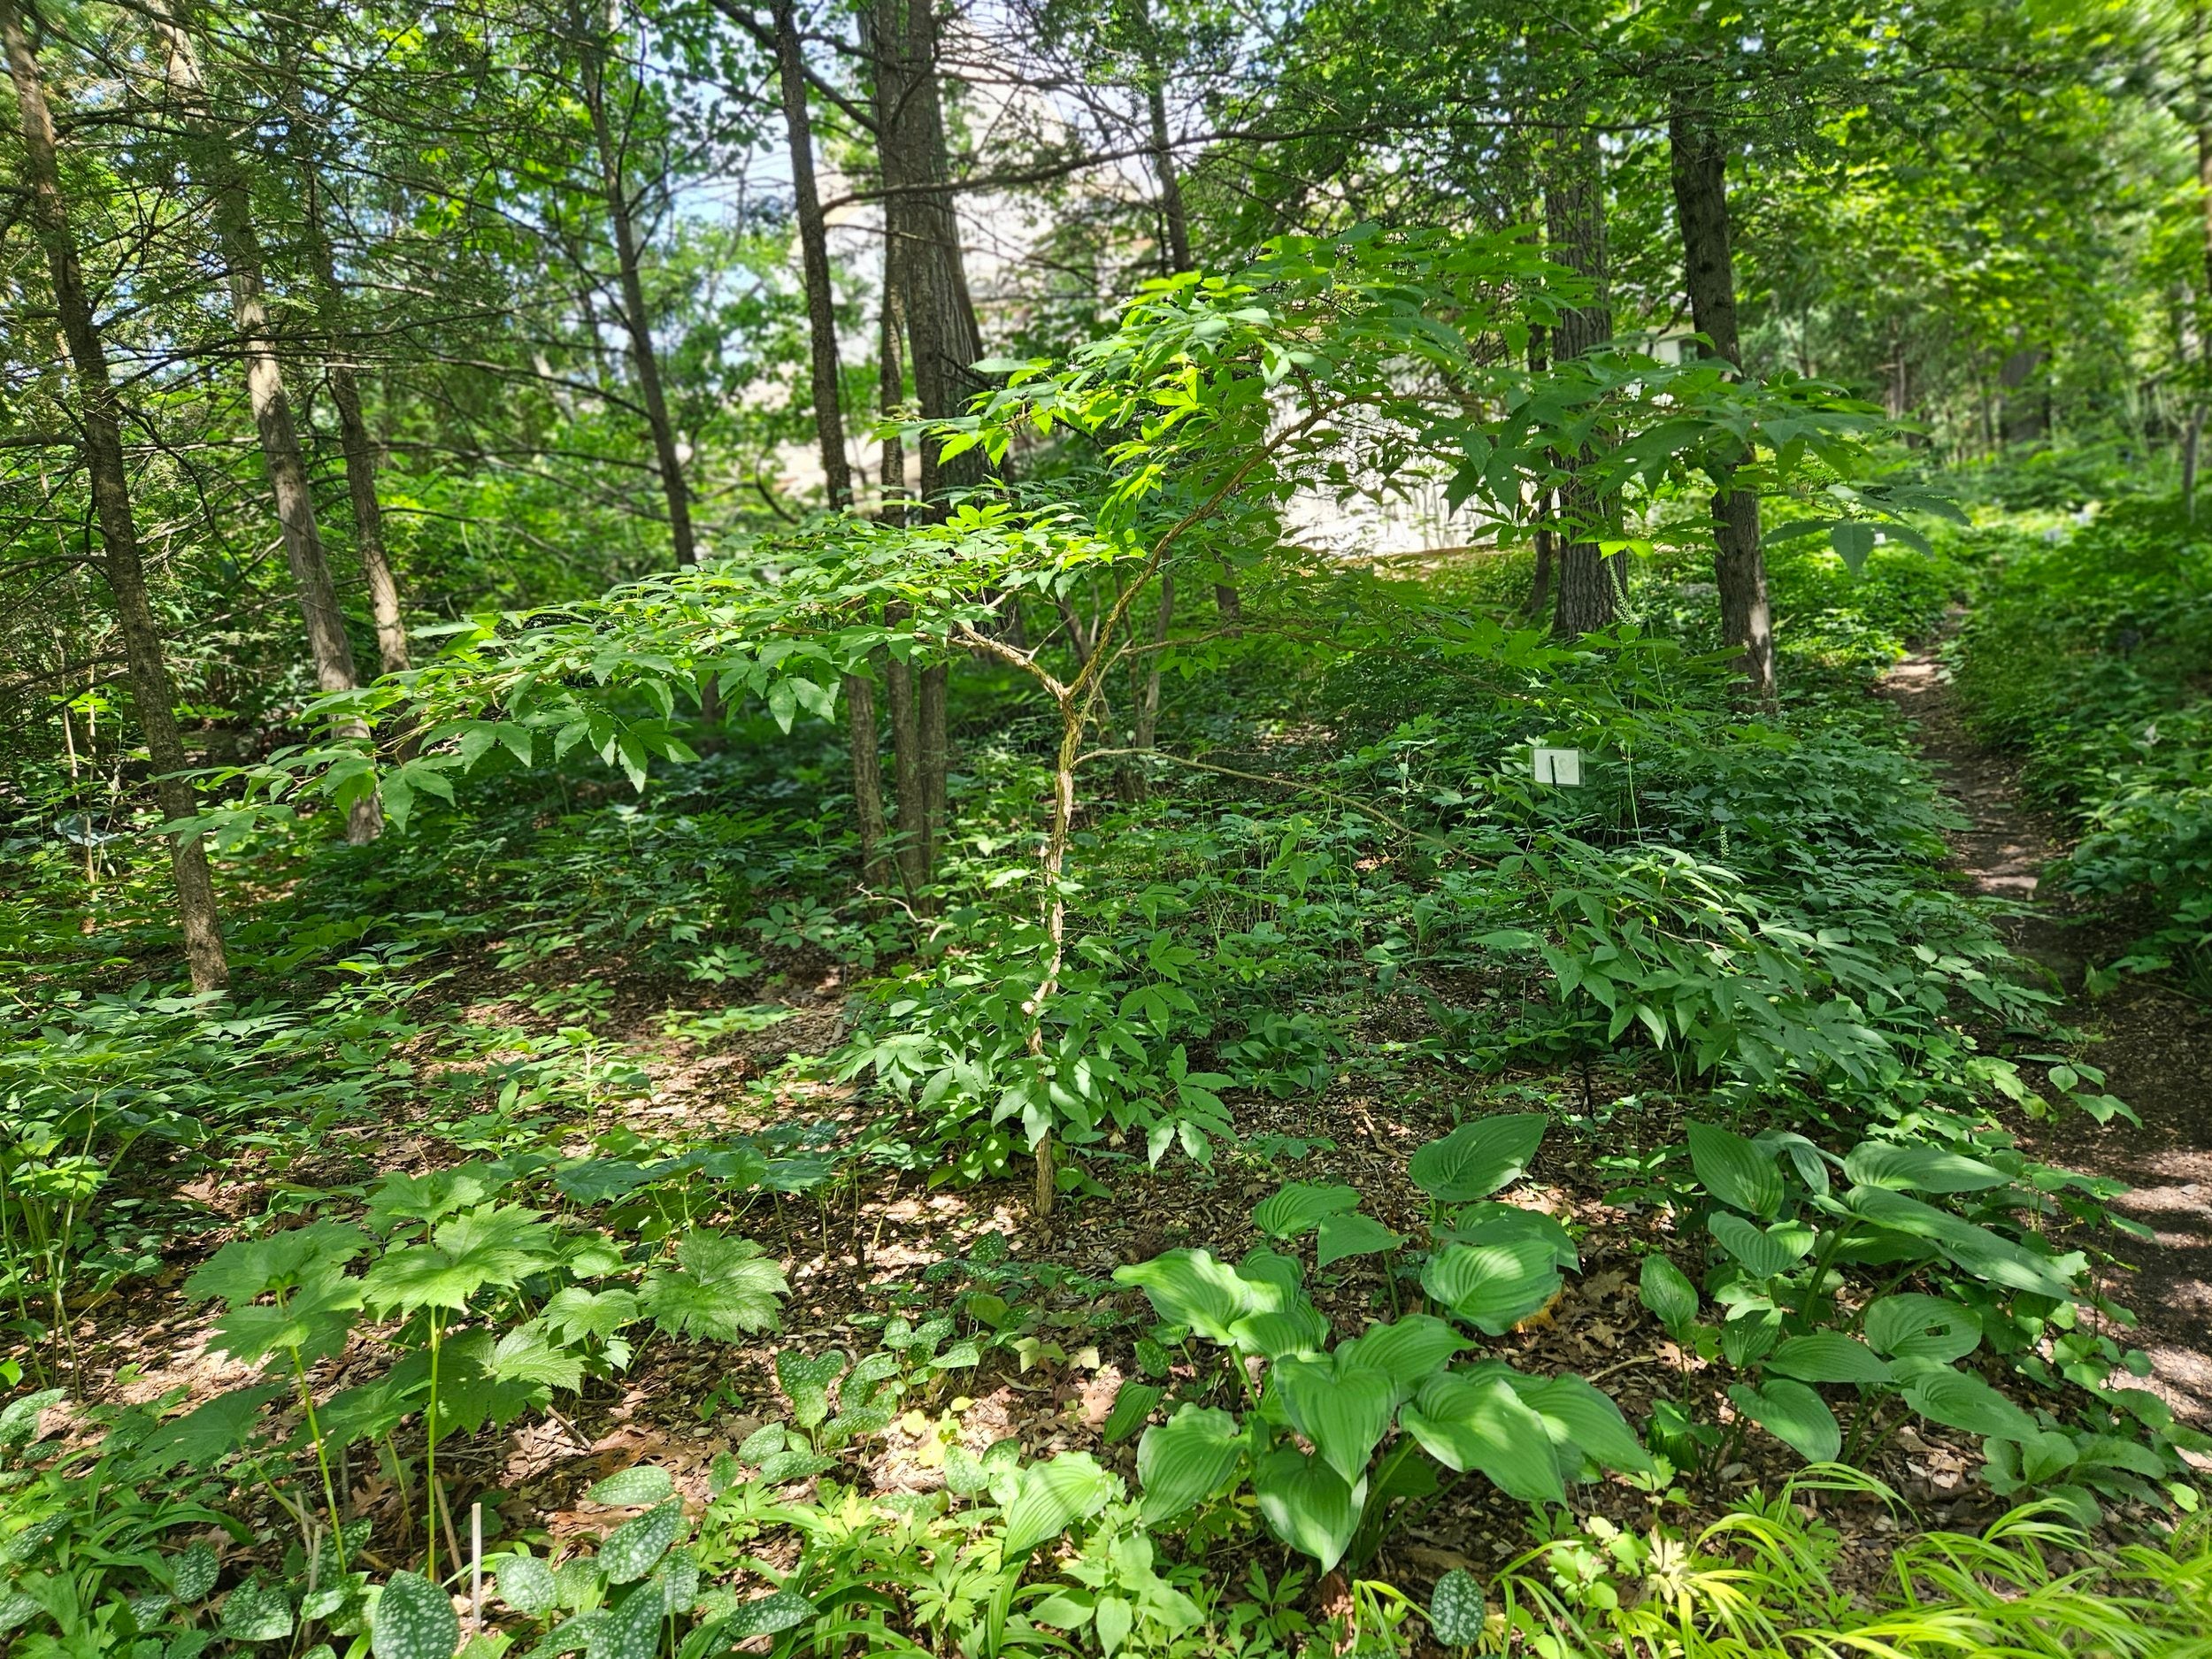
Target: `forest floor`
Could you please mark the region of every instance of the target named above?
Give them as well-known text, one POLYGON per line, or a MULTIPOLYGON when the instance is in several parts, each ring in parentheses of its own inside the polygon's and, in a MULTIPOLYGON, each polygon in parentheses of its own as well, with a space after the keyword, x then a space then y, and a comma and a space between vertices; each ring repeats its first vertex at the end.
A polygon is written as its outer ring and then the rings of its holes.
POLYGON ((2032 809, 2020 787, 2016 760, 1984 746, 1966 726, 1935 641, 1895 665, 1879 688, 1917 726, 1920 748, 1969 826, 1951 837, 1962 873, 1977 891, 2011 906, 2000 926, 2016 950, 2047 967, 2067 1002, 2063 1016, 2097 1039, 2088 1056, 2108 1072, 2107 1087, 2140 1116, 2140 1127, 2119 1118, 2102 1127, 2079 1118, 2047 1125, 2037 1138, 2036 1153, 2052 1163, 2123 1181, 2131 1188, 2112 1208, 2154 1232, 2154 1240, 2115 1239, 2117 1261, 2107 1274, 2106 1289, 2139 1320, 2133 1340, 2152 1360, 2147 1384, 2197 1427, 2212 1426, 2212 1008, 2176 988, 2133 977, 2094 1001, 2083 990, 2085 967, 2124 954, 2129 930, 2040 881, 2041 872, 2065 850, 2064 827, 2032 809))

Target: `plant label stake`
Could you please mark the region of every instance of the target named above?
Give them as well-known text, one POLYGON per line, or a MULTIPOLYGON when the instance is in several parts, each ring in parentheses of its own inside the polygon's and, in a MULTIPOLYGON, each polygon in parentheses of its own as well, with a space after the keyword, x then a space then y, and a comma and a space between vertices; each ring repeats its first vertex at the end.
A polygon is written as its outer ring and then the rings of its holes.
POLYGON ((480 1502, 472 1504, 471 1528, 471 1595, 472 1632, 480 1632, 483 1624, 481 1609, 482 1596, 482 1507, 480 1502))
POLYGON ((1582 782, 1582 756, 1578 749, 1559 749, 1537 746, 1532 750, 1532 766, 1534 780, 1539 783, 1567 787, 1578 787, 1582 782))

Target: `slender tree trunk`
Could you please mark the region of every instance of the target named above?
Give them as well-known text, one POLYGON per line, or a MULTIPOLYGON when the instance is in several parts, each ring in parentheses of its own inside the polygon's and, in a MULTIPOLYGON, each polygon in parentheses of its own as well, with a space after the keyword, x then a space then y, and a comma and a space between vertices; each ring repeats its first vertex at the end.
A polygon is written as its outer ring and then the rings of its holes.
MULTIPOLYGON (((1685 97, 1677 97, 1670 119, 1671 172, 1684 255, 1685 276, 1695 327, 1709 342, 1703 349, 1741 371, 1725 181, 1725 154, 1710 121, 1685 97)), ((1712 506, 1717 548, 1715 565, 1724 641, 1741 653, 1744 672, 1755 696, 1770 704, 1776 694, 1775 659, 1756 495, 1733 488, 1725 474, 1719 479, 1712 506)))
MULTIPOLYGON (((1602 165, 1596 131, 1586 128, 1561 136, 1553 146, 1545 182, 1545 205, 1549 257, 1586 279, 1592 287, 1588 303, 1561 314, 1550 347, 1555 361, 1566 361, 1589 352, 1611 338, 1602 165)), ((1609 626, 1617 618, 1621 589, 1617 572, 1588 532, 1596 507, 1587 489, 1574 481, 1575 470, 1591 458, 1586 452, 1567 459, 1568 481, 1558 491, 1559 527, 1555 555, 1557 584, 1552 627, 1558 637, 1570 640, 1609 626)))
MULTIPOLYGON (((794 0, 776 0, 773 27, 782 111, 785 117, 809 322, 810 380, 816 434, 827 502, 833 511, 849 511, 854 501, 842 417, 841 365, 826 225, 817 187, 803 50, 794 0)), ((873 683, 865 673, 845 675, 848 731, 864 882, 877 887, 884 878, 883 851, 887 833, 873 683)))
MULTIPOLYGON (((2200 380, 2212 380, 2212 81, 2207 73, 2207 6, 2203 0, 2193 0, 2190 11, 2192 118, 2196 150, 2200 257, 2194 322, 2200 380)), ((2182 498, 2186 519, 2193 523, 2201 435, 2208 408, 2208 389, 2200 382, 2186 420, 2182 461, 2182 498)))
MULTIPOLYGON (((249 177, 217 126, 196 48, 183 27, 173 22, 161 26, 168 54, 167 75, 198 138, 218 238, 227 270, 245 382, 319 687, 325 694, 355 690, 360 681, 322 538, 268 310, 262 250, 253 219, 249 177)), ((375 840, 383 826, 379 802, 372 793, 355 801, 348 810, 347 840, 358 845, 375 840)), ((342 738, 366 740, 369 729, 358 717, 334 721, 333 730, 342 738)))
POLYGON ((667 404, 642 284, 640 244, 618 144, 606 108, 605 41, 587 23, 578 28, 583 96, 593 133, 602 189, 615 240, 624 324, 641 399, 647 414, 669 520, 674 557, 680 567, 695 565, 697 554, 680 442, 667 404))
MULTIPOLYGON (((102 550, 101 566, 115 601, 129 672, 134 709, 156 779, 157 800, 166 821, 176 824, 196 816, 196 793, 183 773, 187 762, 176 718, 164 645, 148 596, 120 433, 119 412, 104 350, 87 291, 61 181, 55 127, 17 0, 0 0, 0 42, 4 42, 25 146, 23 207, 46 257, 80 403, 81 449, 86 464, 102 550)), ((209 868, 200 838, 176 833, 168 838, 188 969, 196 992, 225 990, 229 975, 209 868)))
POLYGON ((306 204, 305 223, 328 345, 326 375, 340 425, 341 448, 356 534, 356 554, 365 576, 382 673, 399 673, 411 666, 403 601, 384 538, 377 483, 376 446, 365 419, 356 365, 359 342, 348 325, 349 304, 337 276, 334 252, 322 215, 320 192, 311 173, 301 181, 306 204))
POLYGON ((924 767, 924 726, 918 683, 923 678, 907 660, 888 656, 885 680, 892 730, 897 825, 896 856, 902 881, 910 902, 918 906, 931 878, 928 791, 924 767))

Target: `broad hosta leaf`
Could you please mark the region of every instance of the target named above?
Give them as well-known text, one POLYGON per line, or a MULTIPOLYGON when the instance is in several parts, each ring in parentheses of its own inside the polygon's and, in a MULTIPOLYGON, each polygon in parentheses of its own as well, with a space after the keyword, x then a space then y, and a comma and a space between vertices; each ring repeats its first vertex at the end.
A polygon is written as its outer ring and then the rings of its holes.
POLYGON ((1452 1568, 1440 1576, 1433 1588, 1427 1615, 1435 1640, 1446 1647, 1471 1647, 1484 1637, 1487 1612, 1481 1582, 1464 1569, 1452 1568))
POLYGON ((1468 1244, 1540 1242, 1550 1251, 1555 1264, 1563 1271, 1578 1269, 1578 1253, 1571 1234, 1561 1222, 1548 1214, 1500 1202, 1477 1202, 1459 1210, 1449 1230, 1439 1237, 1439 1244, 1464 1243, 1468 1244))
POLYGON ((1252 1215, 1254 1227, 1269 1237, 1282 1239, 1294 1238, 1312 1230, 1326 1217, 1356 1209, 1361 1196, 1354 1187, 1340 1185, 1320 1185, 1290 1182, 1258 1206, 1252 1215))
POLYGON ((1415 1151, 1408 1169, 1412 1181, 1441 1203, 1461 1203, 1486 1197, 1521 1176, 1550 1121, 1543 1113, 1503 1115, 1464 1124, 1448 1135, 1415 1151))
POLYGON ((1964 1372, 1947 1368, 1919 1371, 1905 1379, 1902 1390, 1904 1400, 1916 1412, 1932 1422, 1971 1433, 2024 1440, 2039 1432, 2033 1419, 1985 1381, 1964 1372))
POLYGON ((1509 1372, 1508 1379, 1525 1403, 1535 1411, 1563 1455, 1564 1468, 1588 1478, 1601 1468, 1640 1472, 1654 1469, 1655 1463, 1612 1398, 1582 1377, 1570 1372, 1541 1379, 1509 1372))
POLYGON ((498 1564, 495 1577, 495 1588, 498 1597, 517 1611, 534 1617, 549 1612, 557 1604, 558 1595, 554 1571, 544 1559, 534 1556, 516 1555, 505 1558, 498 1564))
POLYGON ((776 1329, 787 1282, 780 1265, 764 1256, 757 1243, 700 1228, 686 1236, 677 1246, 675 1268, 656 1268, 643 1281, 640 1303, 660 1328, 672 1335, 688 1335, 697 1340, 733 1342, 744 1334, 776 1329))
POLYGON ((1337 1359, 1285 1359, 1277 1364, 1271 1376, 1294 1426, 1310 1440, 1320 1456, 1348 1483, 1362 1479, 1373 1451, 1388 1430, 1397 1399, 1392 1377, 1383 1370, 1343 1364, 1340 1353, 1337 1359))
POLYGON ((828 1388, 846 1369, 849 1357, 841 1350, 833 1349, 813 1359, 790 1348, 776 1354, 775 1369, 779 1382, 792 1404, 794 1419, 802 1429, 814 1429, 827 1418, 829 1409, 828 1388))
POLYGON ((1339 1348, 1338 1363, 1382 1371, 1392 1379, 1394 1404, 1410 1398, 1460 1350, 1469 1346, 1467 1340, 1446 1322, 1426 1314, 1413 1314, 1372 1328, 1339 1348))
MULTIPOLYGON (((281 1589, 254 1577, 233 1590, 221 1604, 220 1632, 231 1640, 247 1642, 277 1641, 291 1635, 295 1625, 291 1603, 281 1589)), ((449 1659, 450 1647, 438 1659, 449 1659)))
POLYGON ((1365 1496, 1366 1482, 1348 1483, 1321 1461, 1286 1446, 1271 1452, 1255 1470, 1254 1486, 1261 1513, 1271 1532, 1283 1543, 1313 1557, 1325 1573, 1334 1569, 1356 1534, 1365 1496))
POLYGON ((781 1588, 769 1595, 743 1602, 719 1625, 724 1636, 733 1644, 793 1628, 817 1615, 815 1605, 798 1593, 781 1588))
POLYGON ((1951 1262, 1988 1282, 2063 1302, 2073 1299, 2072 1279, 2085 1265, 2085 1258, 2076 1253, 2054 1259, 2038 1256, 2022 1246, 1924 1202, 1882 1188, 1862 1186, 1852 1188, 1844 1197, 1846 1207, 1872 1222, 1929 1241, 1951 1262))
POLYGON ((1222 1489, 1233 1479, 1247 1444, 1235 1418, 1225 1410, 1186 1403, 1164 1424, 1147 1429, 1140 1444, 1135 1465, 1142 1494, 1141 1516, 1148 1525, 1171 1520, 1222 1489))
POLYGON ((1230 1264, 1219 1261, 1206 1250, 1173 1249, 1144 1263, 1117 1267, 1112 1278, 1118 1283, 1142 1288, 1161 1318, 1186 1326, 1208 1340, 1225 1346, 1234 1344, 1228 1327, 1246 1313, 1247 1286, 1230 1264))
POLYGON ((1325 1216, 1319 1222, 1317 1240, 1317 1267, 1325 1269, 1341 1260, 1388 1251, 1404 1241, 1402 1236, 1370 1217, 1356 1212, 1325 1216))
POLYGON ((1739 1215, 1718 1210, 1709 1217, 1708 1226, 1714 1238, 1756 1279, 1765 1280, 1792 1271, 1810 1251, 1816 1237, 1812 1228, 1790 1221, 1764 1229, 1739 1215))
POLYGON ((1832 1462, 1841 1449, 1841 1431, 1827 1405, 1811 1387, 1788 1379, 1773 1379, 1758 1388, 1740 1384, 1730 1386, 1728 1394, 1739 1410, 1798 1452, 1809 1463, 1832 1462))
POLYGON ((1781 1178, 1771 1152, 1763 1151, 1741 1136, 1718 1126, 1690 1122, 1686 1126, 1693 1165, 1698 1179, 1714 1197, 1732 1208, 1763 1219, 1771 1219, 1779 1209, 1783 1194, 1781 1178))
POLYGON ((2001 1171, 1976 1159, 1932 1148, 1870 1141, 1855 1148, 1846 1158, 1843 1167, 1846 1177, 1856 1185, 1946 1194, 1980 1191, 2007 1184, 2008 1178, 2001 1171))
POLYGON ((592 1502, 611 1506, 636 1507, 659 1503, 674 1494, 674 1482, 667 1470, 655 1465, 638 1464, 621 1471, 593 1485, 585 1494, 592 1502))
POLYGON ((596 1560, 610 1584, 622 1585, 643 1578, 670 1548, 684 1526, 681 1501, 672 1499, 617 1527, 602 1540, 596 1560))
POLYGON ((1502 1335, 1518 1322, 1544 1309, 1559 1293, 1563 1283, 1550 1245, 1538 1239, 1473 1245, 1451 1245, 1434 1255, 1423 1268, 1422 1287, 1439 1302, 1491 1336, 1502 1335))
POLYGON ((1839 1332, 1816 1332, 1784 1340, 1766 1361, 1767 1370, 1809 1383, 1845 1383, 1862 1386, 1886 1385, 1892 1380, 1891 1368, 1864 1344, 1839 1332))
POLYGON ((1286 1356, 1315 1352, 1326 1346, 1329 1330, 1326 1319, 1301 1294, 1292 1306, 1250 1314, 1236 1321, 1230 1328, 1231 1339, 1240 1352, 1275 1360, 1286 1356))
POLYGON ((1880 1298, 1867 1308, 1863 1325, 1867 1340, 1874 1348, 1898 1360, 1933 1361, 1946 1365, 1973 1352, 1980 1345, 1982 1332, 1978 1315, 1961 1303, 1924 1294, 1906 1294, 1880 1298))
POLYGON ((656 1659, 661 1646, 661 1640, 667 1614, 666 1599, 660 1584, 643 1584, 607 1612, 603 1620, 590 1632, 585 1659, 656 1659))
POLYGON ((171 1560, 171 1581, 174 1595, 180 1603, 188 1606, 204 1599, 212 1589, 219 1575, 219 1564, 213 1548, 205 1540, 196 1540, 171 1560))
POLYGON ((1113 1479, 1088 1453, 1065 1453, 1023 1471, 1019 1489, 1005 1513, 1004 1559, 1010 1563, 1026 1557, 1040 1545, 1060 1535, 1070 1525, 1100 1512, 1112 1494, 1113 1479))
POLYGON ((1436 1377, 1422 1389, 1416 1404, 1402 1409, 1399 1423, 1439 1462, 1455 1471, 1479 1471, 1510 1495, 1526 1502, 1564 1502, 1565 1490, 1544 1420, 1519 1397, 1502 1366, 1491 1365, 1436 1377))
POLYGON ((417 1573, 402 1571, 394 1573, 376 1601, 372 1622, 371 1643, 374 1659, 451 1659, 459 1644, 460 1632, 457 1617, 448 1594, 417 1573))
POLYGON ((1644 1258, 1640 1279, 1640 1300, 1671 1334, 1678 1339, 1695 1317, 1699 1308, 1699 1295, 1694 1283, 1666 1257, 1654 1254, 1644 1258))

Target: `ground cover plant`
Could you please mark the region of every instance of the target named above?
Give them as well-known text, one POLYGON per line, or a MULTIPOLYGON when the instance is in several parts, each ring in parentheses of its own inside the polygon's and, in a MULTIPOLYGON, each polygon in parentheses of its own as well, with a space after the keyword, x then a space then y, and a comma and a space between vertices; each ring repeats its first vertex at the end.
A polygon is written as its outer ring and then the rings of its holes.
POLYGON ((1267 21, 1186 5, 520 8, 0 4, 12 119, 0 509, 0 1642, 35 1659, 1122 1655, 2201 1654, 2212 1595, 2199 1483, 2212 1446, 2167 1306, 2139 1325, 2128 1275, 2177 1230, 2109 1171, 2145 1130, 2076 986, 1956 866, 1980 810, 1932 765, 1890 675, 1924 673, 2071 833, 2047 881, 2106 933, 2083 986, 2203 990, 2201 368, 2191 27, 2103 10, 1586 8, 1547 35, 1498 9, 1312 4, 1267 21))

